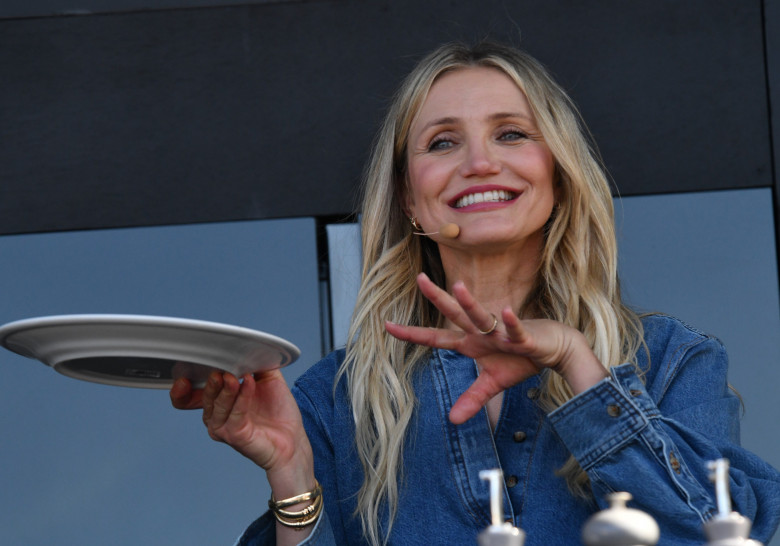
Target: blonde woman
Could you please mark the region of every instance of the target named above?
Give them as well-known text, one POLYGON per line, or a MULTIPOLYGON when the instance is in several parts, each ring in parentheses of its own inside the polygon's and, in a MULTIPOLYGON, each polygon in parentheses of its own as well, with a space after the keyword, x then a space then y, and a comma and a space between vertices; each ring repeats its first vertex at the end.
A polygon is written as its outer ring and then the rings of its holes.
POLYGON ((489 43, 471 47, 446 45, 423 59, 400 87, 380 132, 366 176, 362 209, 363 259, 362 283, 346 349, 334 352, 303 375, 291 392, 277 371, 242 378, 214 372, 202 393, 180 379, 170 392, 176 408, 203 407, 203 419, 212 438, 227 443, 265 469, 273 494, 269 511, 246 530, 239 544, 475 544, 476 534, 490 523, 488 489, 478 476, 480 469, 503 468, 506 519, 527 531, 526 545, 577 545, 584 520, 603 505, 605 493, 618 490, 632 492, 636 505, 659 521, 662 545, 702 544, 702 523, 717 511, 705 462, 722 456, 731 460, 731 489, 735 509, 754 520, 754 537, 767 541, 780 519, 780 475, 738 444, 738 401, 726 383, 726 356, 719 342, 667 316, 638 317, 620 301, 610 189, 569 98, 536 61, 517 50, 489 43))

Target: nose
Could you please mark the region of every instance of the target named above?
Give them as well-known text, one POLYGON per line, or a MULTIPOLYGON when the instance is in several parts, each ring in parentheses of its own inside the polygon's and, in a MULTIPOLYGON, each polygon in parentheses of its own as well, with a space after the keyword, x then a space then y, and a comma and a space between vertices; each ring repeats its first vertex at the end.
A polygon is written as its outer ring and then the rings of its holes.
POLYGON ((479 177, 500 173, 501 167, 500 162, 494 153, 490 148, 489 144, 480 140, 476 140, 468 143, 464 159, 460 166, 460 172, 461 176, 466 177, 474 176, 479 177))

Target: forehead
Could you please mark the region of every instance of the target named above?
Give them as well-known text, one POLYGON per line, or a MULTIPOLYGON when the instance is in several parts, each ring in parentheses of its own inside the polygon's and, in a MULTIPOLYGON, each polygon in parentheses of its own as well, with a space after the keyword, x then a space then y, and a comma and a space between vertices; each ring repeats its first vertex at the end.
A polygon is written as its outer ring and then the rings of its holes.
POLYGON ((478 116, 493 112, 515 112, 532 118, 532 111, 525 95, 517 85, 509 76, 499 69, 479 66, 463 68, 444 73, 435 80, 417 114, 414 125, 418 125, 421 121, 441 117, 463 117, 478 116))

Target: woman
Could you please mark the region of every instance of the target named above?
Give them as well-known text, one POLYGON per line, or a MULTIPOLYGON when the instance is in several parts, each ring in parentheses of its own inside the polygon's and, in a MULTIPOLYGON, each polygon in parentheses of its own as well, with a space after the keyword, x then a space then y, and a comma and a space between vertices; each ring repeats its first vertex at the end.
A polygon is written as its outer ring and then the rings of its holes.
POLYGON ((620 299, 610 190, 569 99, 541 66, 522 52, 486 43, 473 48, 447 44, 423 59, 402 85, 388 113, 367 172, 362 209, 363 279, 346 349, 332 354, 305 373, 290 393, 278 371, 237 378, 214 373, 201 394, 180 379, 171 390, 174 407, 201 407, 211 438, 226 442, 265 469, 273 492, 270 511, 245 531, 241 544, 349 544, 474 544, 477 533, 490 523, 487 487, 478 479, 478 471, 501 466, 506 477, 505 516, 527 532, 526 544, 576 544, 585 519, 602 506, 605 494, 617 490, 632 492, 637 506, 654 516, 661 528, 661 544, 702 544, 702 523, 717 511, 705 461, 727 456, 731 462, 731 489, 735 509, 754 520, 754 536, 765 541, 774 532, 780 512, 780 477, 775 470, 738 446, 738 401, 726 384, 726 356, 720 343, 666 316, 637 317, 620 299))

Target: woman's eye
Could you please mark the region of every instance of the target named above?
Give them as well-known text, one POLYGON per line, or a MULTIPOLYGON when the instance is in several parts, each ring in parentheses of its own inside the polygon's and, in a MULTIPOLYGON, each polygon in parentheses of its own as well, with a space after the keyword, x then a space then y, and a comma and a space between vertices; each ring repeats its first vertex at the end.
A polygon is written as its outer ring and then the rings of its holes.
POLYGON ((527 134, 519 130, 514 129, 510 129, 502 132, 499 136, 499 140, 508 141, 515 141, 529 138, 527 134))
POLYGON ((438 151, 447 149, 453 146, 453 142, 446 138, 437 138, 430 143, 428 147, 428 151, 438 151))

